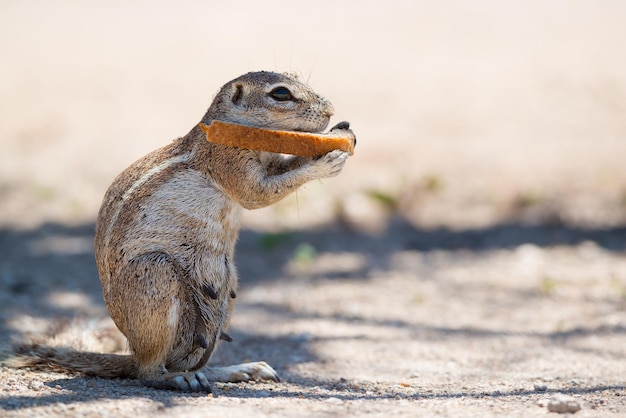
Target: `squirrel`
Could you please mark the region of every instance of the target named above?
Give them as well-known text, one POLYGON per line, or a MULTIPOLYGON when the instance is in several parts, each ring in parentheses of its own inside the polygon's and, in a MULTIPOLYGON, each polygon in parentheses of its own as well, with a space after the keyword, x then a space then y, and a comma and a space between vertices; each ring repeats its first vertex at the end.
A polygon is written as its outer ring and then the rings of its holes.
MULTIPOLYGON (((221 340, 232 341, 227 331, 237 292, 238 275, 233 261, 236 241, 239 233, 241 208, 252 209, 268 206, 280 200, 308 181, 339 175, 349 154, 336 150, 319 157, 287 156, 210 143, 197 124, 188 134, 138 160, 117 176, 105 195, 97 218, 95 236, 95 256, 105 303, 114 322, 127 339, 131 355, 93 353, 34 344, 15 347, 19 355, 11 361, 15 367, 36 367, 77 371, 96 376, 135 378, 149 387, 196 392, 211 392, 211 382, 279 381, 276 371, 265 362, 255 362, 223 367, 209 367, 207 363, 221 340)), ((201 122, 208 125, 215 120, 263 128, 317 133, 325 129, 334 111, 332 103, 292 76, 263 71, 247 73, 225 84, 216 95, 201 122)), ((332 129, 349 130, 346 122, 332 129)))

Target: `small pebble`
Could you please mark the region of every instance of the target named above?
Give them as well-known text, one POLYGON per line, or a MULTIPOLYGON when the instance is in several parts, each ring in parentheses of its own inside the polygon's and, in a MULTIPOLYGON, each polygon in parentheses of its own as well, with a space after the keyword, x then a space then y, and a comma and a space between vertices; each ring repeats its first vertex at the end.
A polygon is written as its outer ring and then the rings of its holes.
POLYGON ((336 397, 330 397, 326 399, 325 402, 333 404, 340 404, 344 402, 340 399, 336 397))
POLYGON ((555 394, 549 401, 547 405, 547 409, 551 412, 562 413, 574 413, 580 410, 581 408, 580 404, 574 397, 562 394, 555 394))
POLYGON ((39 381, 31 381, 28 386, 31 390, 38 391, 42 390, 45 387, 43 383, 39 381))
POLYGON ((547 390, 547 385, 543 384, 536 384, 535 383, 534 388, 535 391, 544 392, 547 390))

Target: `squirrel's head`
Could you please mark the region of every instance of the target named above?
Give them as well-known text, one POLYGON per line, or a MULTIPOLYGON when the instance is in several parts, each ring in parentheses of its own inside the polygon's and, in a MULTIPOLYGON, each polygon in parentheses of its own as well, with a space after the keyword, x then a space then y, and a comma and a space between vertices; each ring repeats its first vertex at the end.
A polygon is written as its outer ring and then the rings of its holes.
POLYGON ((332 104, 326 99, 316 93, 309 87, 292 76, 270 72, 250 72, 231 81, 222 87, 202 120, 207 125, 213 120, 219 120, 227 122, 272 129, 308 132, 320 132, 325 129, 334 111, 332 104))

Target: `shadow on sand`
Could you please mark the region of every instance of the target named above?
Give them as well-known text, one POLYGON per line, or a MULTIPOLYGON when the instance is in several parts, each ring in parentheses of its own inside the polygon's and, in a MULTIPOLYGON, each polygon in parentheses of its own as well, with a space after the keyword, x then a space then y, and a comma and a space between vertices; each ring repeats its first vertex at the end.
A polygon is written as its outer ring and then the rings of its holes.
MULTIPOLYGON (((293 249, 304 242, 323 252, 343 252, 364 254, 366 262, 357 272, 324 272, 324 278, 367 278, 373 270, 382 271, 389 269, 393 253, 400 251, 428 252, 437 250, 479 252, 502 249, 511 249, 527 243, 541 247, 576 245, 589 241, 604 249, 614 252, 626 252, 626 227, 607 229, 587 229, 554 224, 544 225, 499 224, 487 228, 455 231, 443 228, 432 230, 419 230, 400 220, 392 220, 383 234, 374 235, 347 230, 336 225, 330 225, 324 228, 283 234, 274 238, 268 247, 267 235, 251 230, 241 231, 236 258, 242 286, 274 279, 284 274, 284 267, 293 256, 293 249)), ((56 224, 45 224, 36 229, 23 231, 7 228, 0 230, 0 292, 9 296, 5 312, 32 314, 24 311, 23 306, 37 306, 37 314, 46 317, 70 317, 77 314, 74 308, 61 307, 51 304, 49 296, 54 292, 77 292, 85 295, 89 302, 99 309, 104 309, 93 253, 94 224, 71 226, 56 224)), ((4 322, 0 327, 0 333, 5 334, 9 332, 4 322)))
MULTIPOLYGON (((502 249, 510 249, 526 244, 547 247, 560 245, 571 246, 590 241, 611 252, 626 252, 626 227, 603 230, 578 228, 561 225, 530 226, 511 223, 481 229, 458 231, 445 229, 419 230, 397 219, 389 223, 386 233, 375 236, 331 226, 321 229, 300 231, 281 235, 268 246, 266 235, 250 230, 242 230, 238 246, 237 259, 242 285, 276 279, 292 256, 294 248, 303 243, 310 244, 320 251, 361 253, 368 262, 361 270, 350 274, 349 278, 365 278, 372 271, 388 268, 393 254, 398 251, 426 252, 435 250, 480 252, 502 249)), ((75 292, 85 295, 87 303, 105 313, 93 255, 93 224, 73 226, 46 224, 34 230, 24 231, 7 228, 0 230, 0 293, 7 295, 0 335, 6 340, 10 337, 20 337, 6 324, 13 315, 24 314, 46 318, 65 318, 91 312, 69 307, 60 307, 50 302, 52 292, 75 292), (37 307, 37 312, 29 312, 28 307, 37 307)), ((131 397, 151 397, 152 390, 140 386, 136 381, 120 379, 117 392, 112 393, 103 386, 98 378, 68 377, 51 382, 52 387, 58 386, 70 393, 39 397, 13 397, 4 399, 0 408, 7 410, 52 404, 91 401, 100 396, 107 399, 121 399, 131 397), (88 386, 90 396, 82 395, 88 386)), ((233 334, 237 343, 231 346, 235 357, 246 358, 251 352, 261 356, 280 370, 287 370, 294 360, 272 355, 272 347, 277 344, 289 346, 297 361, 315 361, 317 356, 308 349, 307 341, 288 336, 272 339, 260 334, 247 334, 234 329, 233 334)), ((520 334, 506 329, 496 331, 477 328, 437 328, 426 323, 417 325, 402 321, 372 320, 336 314, 324 319, 353 323, 366 322, 372 325, 403 328, 420 335, 427 334, 440 339, 452 338, 461 335, 477 338, 499 337, 520 334)), ((626 326, 617 326, 612 328, 579 329, 545 334, 531 333, 524 336, 557 341, 588 334, 626 333, 626 326)), ((277 385, 268 396, 296 397, 302 395, 297 386, 324 385, 337 389, 341 382, 310 381, 294 375, 295 385, 277 385)), ((282 307, 269 304, 247 304, 242 300, 244 307, 310 319, 319 319, 315 315, 289 311, 282 307)), ((346 400, 388 398, 394 394, 366 395, 347 390, 331 396, 346 400)), ((473 396, 478 394, 466 392, 438 394, 416 392, 408 397, 416 399, 473 396)), ((625 390, 624 386, 597 386, 571 389, 571 393, 625 390)), ((261 397, 251 385, 227 395, 245 398, 261 397)), ((483 397, 525 396, 536 392, 531 391, 481 393, 483 397)), ((158 399, 167 408, 177 399, 193 395, 170 392, 165 401, 161 393, 158 399)), ((345 277, 344 273, 325 273, 326 278, 345 277)), ((326 395, 314 395, 321 399, 326 395)))

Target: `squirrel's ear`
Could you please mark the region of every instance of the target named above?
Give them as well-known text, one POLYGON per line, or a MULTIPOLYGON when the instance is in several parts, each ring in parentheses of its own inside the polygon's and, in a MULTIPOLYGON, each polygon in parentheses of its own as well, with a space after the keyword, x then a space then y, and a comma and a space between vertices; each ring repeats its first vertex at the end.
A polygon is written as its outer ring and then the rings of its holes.
POLYGON ((243 97, 243 85, 238 83, 234 83, 232 87, 232 92, 231 99, 234 105, 239 105, 243 97))

